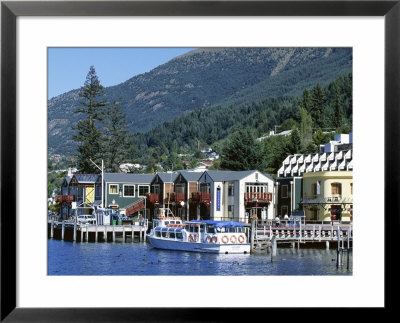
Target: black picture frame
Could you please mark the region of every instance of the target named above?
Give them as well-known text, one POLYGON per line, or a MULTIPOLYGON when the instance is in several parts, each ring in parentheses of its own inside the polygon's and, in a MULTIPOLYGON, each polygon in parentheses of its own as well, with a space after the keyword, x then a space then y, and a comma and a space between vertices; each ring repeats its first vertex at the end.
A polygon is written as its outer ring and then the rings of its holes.
MULTIPOLYGON (((275 1, 261 0, 257 1, 64 1, 1 1, 1 191, 1 318, 1 322, 104 322, 153 321, 157 322, 172 321, 176 322, 197 321, 224 321, 235 320, 243 309, 221 308, 208 309, 194 308, 175 308, 167 309, 155 306, 144 308, 17 308, 16 274, 17 270, 16 257, 16 158, 16 20, 18 16, 383 16, 385 20, 385 150, 384 158, 385 172, 385 207, 385 309, 390 310, 394 304, 390 301, 391 290, 398 281, 397 275, 391 275, 389 262, 398 254, 389 240, 398 233, 399 225, 398 208, 399 200, 399 131, 398 125, 400 105, 399 99, 400 93, 400 0, 390 1, 275 1)), ((251 316, 258 315, 261 309, 252 309, 251 316)), ((148 300, 151 305, 154 300, 148 300)))

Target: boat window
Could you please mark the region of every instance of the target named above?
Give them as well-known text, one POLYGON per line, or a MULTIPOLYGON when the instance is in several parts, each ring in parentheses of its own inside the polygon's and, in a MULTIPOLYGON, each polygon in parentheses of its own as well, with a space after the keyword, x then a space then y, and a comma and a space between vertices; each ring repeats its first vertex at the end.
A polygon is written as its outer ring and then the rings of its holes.
POLYGON ((170 224, 175 224, 175 221, 169 221, 170 224))
POLYGON ((207 233, 217 233, 215 231, 215 227, 212 225, 208 225, 207 228, 207 233))
POLYGON ((165 221, 165 225, 168 225, 170 222, 169 221, 165 221))
POLYGON ((175 239, 175 233, 173 232, 169 232, 169 238, 174 239, 175 239))
POLYGON ((168 233, 168 232, 163 231, 162 233, 162 237, 166 238, 168 233))
POLYGON ((185 225, 185 230, 189 232, 190 230, 190 225, 185 225))
POLYGON ((176 238, 182 240, 183 238, 183 236, 181 232, 177 232, 176 234, 176 238))
POLYGON ((198 233, 199 232, 199 228, 200 227, 196 226, 195 225, 194 230, 193 232, 198 233))
POLYGON ((204 232, 205 230, 205 226, 204 225, 200 225, 200 232, 204 232))
POLYGON ((155 235, 156 237, 160 237, 161 236, 161 232, 159 231, 155 231, 155 235))

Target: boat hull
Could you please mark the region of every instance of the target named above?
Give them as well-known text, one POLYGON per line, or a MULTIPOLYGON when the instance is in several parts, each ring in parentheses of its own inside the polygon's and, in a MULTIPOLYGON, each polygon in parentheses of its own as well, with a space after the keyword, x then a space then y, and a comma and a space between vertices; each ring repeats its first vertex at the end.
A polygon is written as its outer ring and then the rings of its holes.
POLYGON ((241 254, 250 253, 250 244, 246 243, 240 244, 222 244, 206 243, 188 242, 176 240, 163 239, 157 238, 147 235, 148 240, 154 248, 170 250, 186 251, 197 252, 212 253, 225 254, 241 254))

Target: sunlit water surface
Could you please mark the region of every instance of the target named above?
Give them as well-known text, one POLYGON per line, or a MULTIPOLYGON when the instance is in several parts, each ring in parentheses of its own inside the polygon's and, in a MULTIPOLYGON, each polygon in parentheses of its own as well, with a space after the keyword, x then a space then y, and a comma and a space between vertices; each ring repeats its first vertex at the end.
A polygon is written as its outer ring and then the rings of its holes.
POLYGON ((76 243, 65 241, 48 239, 48 275, 55 275, 230 275, 321 275, 352 275, 352 259, 350 255, 348 270, 346 255, 343 259, 344 266, 336 267, 336 249, 327 250, 320 248, 278 248, 277 255, 272 261, 268 251, 260 251, 253 254, 228 255, 160 250, 152 248, 148 243, 137 242, 119 243, 76 243))

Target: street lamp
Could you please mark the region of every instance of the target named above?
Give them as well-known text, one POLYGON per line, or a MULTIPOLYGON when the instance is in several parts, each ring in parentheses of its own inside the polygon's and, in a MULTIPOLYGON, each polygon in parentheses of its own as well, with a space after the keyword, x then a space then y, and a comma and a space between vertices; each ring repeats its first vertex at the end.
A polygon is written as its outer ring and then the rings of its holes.
POLYGON ((102 191, 101 204, 101 208, 103 208, 104 194, 104 163, 102 159, 102 164, 101 168, 90 159, 89 160, 101 171, 102 179, 102 191))

